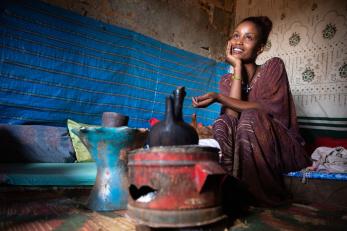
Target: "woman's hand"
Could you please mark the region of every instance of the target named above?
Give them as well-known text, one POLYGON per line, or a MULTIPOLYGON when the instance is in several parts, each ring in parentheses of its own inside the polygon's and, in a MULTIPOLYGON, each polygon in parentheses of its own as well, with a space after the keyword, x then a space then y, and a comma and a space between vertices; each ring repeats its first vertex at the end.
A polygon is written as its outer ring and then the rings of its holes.
POLYGON ((236 57, 232 55, 232 50, 231 52, 232 47, 231 44, 231 40, 229 40, 227 44, 226 53, 226 61, 230 64, 235 68, 240 68, 242 63, 241 59, 237 58, 236 57))
POLYGON ((208 106, 215 102, 216 102, 218 95, 216 92, 210 92, 203 95, 195 97, 192 98, 192 103, 193 107, 203 108, 208 106))

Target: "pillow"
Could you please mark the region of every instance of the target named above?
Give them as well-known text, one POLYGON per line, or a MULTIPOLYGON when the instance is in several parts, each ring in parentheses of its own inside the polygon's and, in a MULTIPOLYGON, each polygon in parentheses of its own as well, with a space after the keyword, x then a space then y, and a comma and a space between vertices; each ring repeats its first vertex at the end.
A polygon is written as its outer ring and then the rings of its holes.
POLYGON ((68 119, 67 121, 67 125, 69 133, 72 143, 74 149, 76 154, 76 161, 79 162, 90 162, 94 161, 91 156, 88 150, 84 144, 77 135, 72 132, 72 129, 78 129, 82 127, 102 127, 97 125, 92 125, 75 122, 75 121, 68 119))
POLYGON ((31 163, 35 162, 46 163, 72 163, 76 161, 74 150, 66 127, 60 127, 41 125, 18 125, 0 124, 0 146, 2 147, 0 153, 0 162, 7 162, 5 163, 14 162, 31 163))

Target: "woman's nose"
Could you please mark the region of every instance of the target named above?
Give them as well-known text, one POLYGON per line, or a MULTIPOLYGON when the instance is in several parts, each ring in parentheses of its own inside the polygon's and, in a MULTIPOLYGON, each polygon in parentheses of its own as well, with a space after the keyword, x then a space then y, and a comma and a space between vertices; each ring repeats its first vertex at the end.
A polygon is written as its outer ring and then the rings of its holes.
POLYGON ((239 44, 237 45, 242 44, 243 44, 243 39, 241 37, 236 40, 236 44, 239 44))

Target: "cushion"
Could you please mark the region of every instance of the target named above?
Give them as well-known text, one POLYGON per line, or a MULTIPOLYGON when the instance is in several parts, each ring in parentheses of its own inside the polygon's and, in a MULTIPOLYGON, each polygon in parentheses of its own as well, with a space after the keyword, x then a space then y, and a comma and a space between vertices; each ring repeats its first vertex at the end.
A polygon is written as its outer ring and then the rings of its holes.
POLYGON ((82 127, 101 127, 97 125, 92 125, 81 123, 68 119, 67 121, 67 125, 69 133, 71 138, 72 144, 76 154, 76 158, 77 162, 89 162, 94 161, 91 156, 88 150, 84 144, 77 135, 72 132, 72 129, 78 129, 82 127))
POLYGON ((0 124, 0 145, 2 148, 0 152, 0 162, 13 163, 19 163, 17 162, 28 163, 38 162, 45 163, 70 163, 76 161, 74 150, 66 127, 60 127, 41 125, 18 125, 0 124))
POLYGON ((47 185, 56 186, 90 186, 95 184, 97 170, 95 162, 86 162, 84 163, 25 163, 27 164, 19 163, 0 163, 0 184, 14 185, 33 186, 49 186, 47 185))

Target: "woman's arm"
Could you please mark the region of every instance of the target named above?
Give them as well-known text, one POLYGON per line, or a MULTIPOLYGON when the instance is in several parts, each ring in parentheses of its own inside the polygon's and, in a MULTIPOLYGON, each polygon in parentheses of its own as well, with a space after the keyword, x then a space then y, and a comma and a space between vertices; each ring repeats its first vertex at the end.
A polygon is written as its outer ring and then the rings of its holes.
MULTIPOLYGON (((241 89, 242 69, 242 64, 241 60, 234 57, 231 53, 231 40, 229 40, 227 44, 226 53, 226 61, 232 65, 233 67, 233 75, 230 75, 230 81, 231 85, 230 90, 228 95, 230 98, 237 99, 241 100, 241 89)), ((229 107, 226 107, 224 111, 225 113, 236 117, 238 116, 238 112, 233 109, 229 107)))
POLYGON ((240 112, 244 110, 251 109, 260 109, 260 105, 258 103, 254 102, 245 101, 238 99, 233 98, 229 96, 222 95, 215 92, 210 92, 208 93, 197 97, 193 97, 192 101, 194 107, 203 108, 208 106, 212 104, 213 103, 217 102, 221 103, 224 107, 229 109, 235 112, 240 112))
POLYGON ((238 112, 242 112, 243 110, 254 109, 260 109, 260 105, 258 103, 254 102, 245 101, 238 99, 237 99, 220 94, 217 93, 216 99, 215 101, 220 103, 221 104, 225 107, 226 107, 226 113, 228 113, 228 109, 230 109, 233 111, 238 112))
MULTIPOLYGON (((234 67, 234 74, 231 78, 230 83, 231 81, 231 85, 229 94, 227 98, 235 99, 240 100, 241 98, 241 73, 240 68, 236 69, 234 67)), ((225 108, 224 112, 229 115, 231 115, 237 117, 238 115, 238 111, 235 111, 233 108, 229 107, 225 107, 225 108)), ((223 104, 221 104, 224 106, 227 106, 223 104)))

